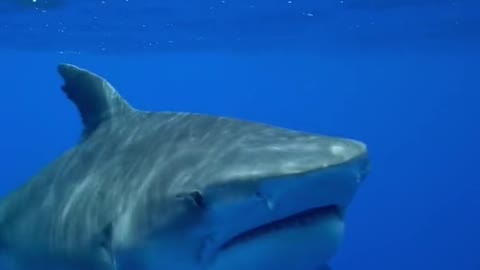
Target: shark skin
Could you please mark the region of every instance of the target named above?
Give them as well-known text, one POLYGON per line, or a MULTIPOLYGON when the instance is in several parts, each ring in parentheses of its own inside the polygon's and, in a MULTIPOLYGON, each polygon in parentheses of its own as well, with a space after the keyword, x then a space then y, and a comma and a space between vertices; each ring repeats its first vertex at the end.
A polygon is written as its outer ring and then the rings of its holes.
POLYGON ((191 270, 243 270, 298 269, 309 270, 328 269, 328 263, 338 250, 344 234, 344 214, 369 171, 369 159, 366 145, 356 140, 313 134, 237 119, 192 113, 139 111, 130 106, 106 80, 91 72, 69 64, 60 64, 58 70, 64 81, 63 90, 79 111, 84 127, 80 142, 48 165, 25 184, 0 201, 0 259, 6 262, 2 269, 57 270, 141 270, 166 269, 191 270))

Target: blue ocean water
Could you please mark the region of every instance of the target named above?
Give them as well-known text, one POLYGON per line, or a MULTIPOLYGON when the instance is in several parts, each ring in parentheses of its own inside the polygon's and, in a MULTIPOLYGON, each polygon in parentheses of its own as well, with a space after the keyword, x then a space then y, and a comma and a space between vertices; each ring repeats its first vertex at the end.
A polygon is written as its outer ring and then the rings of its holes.
POLYGON ((87 68, 109 79, 129 102, 137 108, 152 110, 192 111, 241 118, 324 134, 351 137, 368 143, 372 162, 372 172, 347 214, 347 235, 343 246, 332 264, 332 269, 389 269, 480 270, 480 188, 478 170, 480 147, 480 72, 480 2, 472 0, 347 0, 340 1, 286 0, 243 1, 225 0, 128 1, 0 0, 0 78, 1 86, 0 111, 2 126, 0 141, 1 156, 0 191, 3 195, 25 182, 42 167, 78 141, 81 125, 77 112, 60 90, 61 81, 55 70, 57 63, 66 62, 87 68))

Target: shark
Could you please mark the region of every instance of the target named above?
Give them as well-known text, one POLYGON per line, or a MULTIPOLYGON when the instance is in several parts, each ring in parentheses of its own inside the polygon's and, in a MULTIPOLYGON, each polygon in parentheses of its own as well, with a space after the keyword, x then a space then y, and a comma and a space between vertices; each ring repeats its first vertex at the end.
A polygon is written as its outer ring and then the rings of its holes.
POLYGON ((202 270, 257 270, 284 269, 325 270, 338 252, 344 239, 346 212, 371 168, 366 143, 352 139, 304 132, 247 120, 198 113, 142 111, 131 106, 106 79, 90 71, 71 64, 58 64, 58 71, 63 80, 62 90, 78 109, 84 127, 79 141, 26 182, 0 200, 0 252, 3 269, 40 270, 151 270, 155 269, 202 270))

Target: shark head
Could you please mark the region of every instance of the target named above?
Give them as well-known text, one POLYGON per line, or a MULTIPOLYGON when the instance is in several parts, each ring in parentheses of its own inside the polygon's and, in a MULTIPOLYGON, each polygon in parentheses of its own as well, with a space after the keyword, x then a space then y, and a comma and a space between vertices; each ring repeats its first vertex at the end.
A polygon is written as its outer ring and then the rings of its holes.
MULTIPOLYGON (((158 178, 164 176, 166 166, 173 175, 161 189, 165 190, 164 198, 169 202, 155 212, 161 213, 162 225, 146 230, 152 232, 143 246, 134 257, 150 265, 149 269, 176 267, 182 269, 222 270, 251 269, 257 270, 278 269, 320 269, 336 254, 344 236, 344 219, 348 207, 369 171, 369 159, 366 145, 358 141, 345 138, 317 135, 234 119, 192 114, 165 113, 161 115, 177 128, 184 122, 189 128, 188 146, 178 148, 174 162, 165 163, 165 156, 161 154, 155 157, 160 165, 154 169, 158 178)), ((128 214, 117 224, 119 241, 130 234, 124 225, 151 215, 138 211, 142 217, 128 214)), ((168 131, 162 129, 158 136, 164 138, 168 131)), ((138 240, 138 231, 133 228, 133 238, 138 240)), ((158 197, 148 194, 141 194, 146 198, 158 197)), ((177 133, 175 144, 180 144, 177 133)))
POLYGON ((153 258, 159 258, 158 251, 167 249, 183 255, 177 260, 185 262, 192 261, 193 269, 223 270, 248 269, 321 269, 336 253, 343 239, 345 213, 357 190, 369 171, 369 161, 366 146, 360 142, 347 139, 296 134, 283 130, 285 132, 296 137, 280 142, 271 140, 260 146, 262 154, 253 147, 244 151, 258 152, 241 163, 236 163, 234 158, 208 181, 203 180, 201 184, 192 182, 180 187, 175 197, 189 206, 185 217, 178 216, 167 218, 175 222, 168 227, 183 229, 174 231, 166 230, 156 238, 156 246, 151 253, 153 258), (173 249, 169 240, 173 237, 178 241, 173 249))
POLYGON ((344 236, 344 218, 348 207, 369 171, 369 160, 366 145, 351 139, 306 133, 243 120, 191 113, 146 112, 133 109, 107 81, 95 74, 72 65, 59 65, 59 71, 65 82, 63 89, 79 110, 85 129, 80 143, 46 168, 25 185, 0 203, 0 239, 3 246, 29 269, 47 265, 49 269, 64 265, 103 270, 157 269, 216 270, 325 269, 328 262, 337 252, 344 236), (29 226, 27 221, 34 221, 36 226, 29 226))
MULTIPOLYGON (((344 233, 344 214, 359 186, 368 172, 369 164, 365 145, 356 141, 336 138, 320 137, 312 137, 309 141, 298 144, 284 142, 283 146, 291 151, 287 162, 279 165, 287 170, 278 169, 277 174, 236 182, 226 182, 214 183, 201 191, 202 197, 197 197, 201 202, 200 206, 205 213, 191 231, 199 236, 203 244, 198 258, 207 265, 206 269, 319 269, 335 255, 341 243, 344 233)), ((265 157, 264 161, 256 160, 258 164, 266 164, 273 161, 275 157, 265 157)), ((200 196, 199 192, 193 196, 200 196)))
MULTIPOLYGON (((188 181, 180 185, 176 184, 171 185, 172 191, 167 198, 170 202, 165 209, 157 210, 162 213, 162 220, 168 221, 154 228, 152 233, 133 257, 144 267, 150 269, 175 266, 179 269, 223 270, 250 269, 262 270, 273 269, 321 269, 338 251, 344 235, 344 219, 348 207, 369 170, 369 161, 365 145, 353 140, 315 136, 302 144, 282 142, 283 150, 272 145, 272 156, 252 156, 250 160, 237 164, 232 160, 232 164, 221 166, 226 169, 217 171, 205 179, 188 181), (288 163, 281 163, 282 169, 275 167, 265 176, 264 165, 275 161, 283 153, 288 163)), ((119 222, 117 240, 121 241, 127 235, 133 234, 135 239, 139 239, 138 232, 145 229, 135 230, 131 233, 125 233, 124 222, 119 222)), ((128 224, 143 218, 128 213, 123 220, 128 224)))

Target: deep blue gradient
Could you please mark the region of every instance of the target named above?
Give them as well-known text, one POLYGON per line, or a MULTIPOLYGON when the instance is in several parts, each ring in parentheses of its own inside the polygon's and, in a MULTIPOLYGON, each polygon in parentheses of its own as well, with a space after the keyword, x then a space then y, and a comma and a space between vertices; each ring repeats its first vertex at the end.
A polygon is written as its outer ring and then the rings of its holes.
POLYGON ((147 1, 112 2, 82 1, 81 5, 65 0, 38 2, 36 8, 25 1, 3 0, 0 5, 0 79, 2 90, 0 101, 1 132, 0 139, 0 191, 2 195, 17 187, 78 140, 81 127, 78 114, 60 90, 61 81, 56 72, 56 63, 68 62, 90 69, 109 79, 123 96, 135 107, 148 110, 192 111, 260 121, 295 129, 354 138, 368 143, 372 158, 372 173, 354 201, 347 216, 347 236, 343 247, 332 264, 334 270, 421 270, 480 270, 480 142, 480 18, 476 1, 392 0, 319 1, 227 1, 167 1, 155 8, 147 1), (66 33, 50 27, 61 20, 70 26, 66 33), (85 20, 92 16, 104 18, 95 28, 85 20), (146 19, 155 30, 136 31, 146 19), (223 12, 209 13, 210 7, 228 5, 223 12), (159 46, 142 46, 145 40, 157 41, 159 46), (173 25, 167 32, 158 30, 164 23, 173 25), (111 4, 115 11, 99 8, 111 4), (193 42, 200 35, 212 37, 193 42), (47 20, 50 26, 41 27, 47 20))
POLYGON ((270 0, 84 0, 1 0, 0 5, 0 47, 11 49, 54 51, 66 53, 92 52, 99 53, 137 53, 151 52, 215 50, 239 51, 293 49, 298 50, 336 50, 341 47, 356 50, 363 48, 377 49, 388 46, 418 42, 428 42, 441 43, 461 40, 471 43, 480 41, 480 22, 477 0, 270 0))

